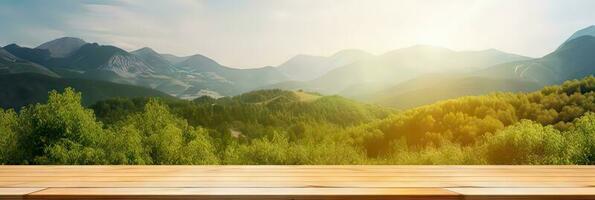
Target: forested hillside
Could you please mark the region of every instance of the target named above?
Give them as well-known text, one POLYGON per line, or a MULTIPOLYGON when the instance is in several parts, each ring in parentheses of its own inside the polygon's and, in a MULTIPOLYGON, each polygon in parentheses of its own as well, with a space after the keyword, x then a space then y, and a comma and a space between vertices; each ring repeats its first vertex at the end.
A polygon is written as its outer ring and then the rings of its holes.
POLYGON ((11 110, 0 110, 0 163, 7 164, 595 164, 595 77, 591 76, 580 80, 573 80, 532 93, 495 93, 490 95, 458 98, 399 112, 387 108, 355 102, 338 96, 322 96, 311 93, 276 90, 256 91, 233 97, 215 99, 204 97, 192 101, 142 98, 130 99, 122 98, 103 101, 88 108, 81 106, 81 94, 71 89, 66 89, 64 93, 50 92, 47 103, 26 106, 18 112, 11 110))
POLYGON ((372 93, 354 94, 353 98, 359 99, 397 108, 405 109, 433 103, 443 100, 455 98, 464 96, 488 94, 495 91, 506 92, 530 92, 538 90, 542 87, 533 82, 513 79, 495 79, 482 77, 464 76, 460 76, 444 74, 430 75, 417 78, 380 91, 368 91, 372 93), (365 99, 366 97, 372 99, 365 99))
POLYGON ((546 164, 593 163, 593 143, 595 135, 595 114, 595 77, 591 76, 581 80, 568 81, 559 86, 546 87, 540 91, 531 93, 497 93, 485 96, 463 97, 405 111, 380 121, 353 129, 351 135, 374 132, 379 133, 378 137, 364 140, 368 155, 382 158, 389 163, 420 163, 433 164, 442 163, 481 164, 546 164))
POLYGON ((22 73, 18 74, 0 74, 0 108, 13 108, 18 109, 26 105, 44 102, 48 99, 47 92, 54 90, 61 91, 68 87, 84 92, 82 99, 83 105, 91 105, 98 101, 118 97, 146 97, 150 96, 155 97, 165 97, 174 98, 162 92, 148 88, 102 81, 67 78, 60 78, 47 76, 35 73, 22 73))

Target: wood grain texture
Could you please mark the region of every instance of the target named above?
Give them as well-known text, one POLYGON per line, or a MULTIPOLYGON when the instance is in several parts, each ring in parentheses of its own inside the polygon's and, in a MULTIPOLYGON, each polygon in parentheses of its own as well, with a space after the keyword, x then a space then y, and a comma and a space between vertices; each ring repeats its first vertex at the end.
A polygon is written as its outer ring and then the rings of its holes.
POLYGON ((5 200, 20 200, 24 198, 26 194, 31 194, 31 193, 45 189, 46 188, 0 188, 0 199, 5 200))
POLYGON ((466 200, 485 200, 508 199, 539 200, 543 199, 570 200, 595 199, 595 188, 592 187, 588 188, 450 188, 448 189, 464 196, 466 200))
POLYGON ((595 199, 595 167, 587 166, 384 166, 379 166, 0 166, 0 199, 271 199, 380 199, 463 199, 468 200, 501 199, 595 199))
POLYGON ((440 199, 458 199, 458 194, 442 188, 52 188, 29 195, 35 199, 63 199, 66 197, 73 197, 89 199, 106 198, 104 197, 119 196, 125 198, 160 199, 182 199, 186 198, 197 199, 421 199, 431 198, 440 199))

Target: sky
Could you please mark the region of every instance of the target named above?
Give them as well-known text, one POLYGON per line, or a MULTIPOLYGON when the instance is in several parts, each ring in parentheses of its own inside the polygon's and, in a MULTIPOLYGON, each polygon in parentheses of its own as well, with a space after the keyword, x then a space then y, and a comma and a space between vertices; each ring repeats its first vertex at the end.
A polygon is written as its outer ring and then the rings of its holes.
POLYGON ((439 46, 457 50, 482 50, 491 48, 533 57, 540 57, 554 50, 574 32, 582 28, 595 24, 595 1, 590 0, 372 0, 149 0, 2 0, 0 4, 0 46, 16 43, 22 46, 34 47, 44 42, 63 36, 79 37, 89 42, 114 45, 127 50, 133 50, 147 46, 161 53, 169 53, 181 56, 200 54, 210 57, 224 65, 240 68, 249 68, 278 65, 298 54, 304 54, 328 56, 342 49, 360 49, 376 54, 419 44, 439 46))

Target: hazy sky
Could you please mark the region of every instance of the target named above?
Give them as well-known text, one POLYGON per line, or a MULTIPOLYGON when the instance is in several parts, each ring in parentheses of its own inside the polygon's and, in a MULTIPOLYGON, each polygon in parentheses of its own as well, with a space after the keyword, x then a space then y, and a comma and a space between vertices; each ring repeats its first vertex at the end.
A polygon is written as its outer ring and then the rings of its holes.
POLYGON ((0 45, 15 43, 27 46, 36 46, 43 42, 62 36, 80 37, 87 41, 115 45, 130 51, 147 45, 162 53, 171 53, 183 56, 199 53, 210 57, 225 65, 242 68, 277 65, 297 54, 329 55, 341 49, 356 48, 379 54, 395 49, 418 44, 426 44, 446 47, 456 50, 480 50, 490 48, 536 57, 542 56, 552 51, 576 30, 595 24, 595 0, 249 0, 214 0, 210 1, 190 0, 137 0, 106 1, 94 0, 75 1, 71 0, 1 0, 0 5, 0 45))

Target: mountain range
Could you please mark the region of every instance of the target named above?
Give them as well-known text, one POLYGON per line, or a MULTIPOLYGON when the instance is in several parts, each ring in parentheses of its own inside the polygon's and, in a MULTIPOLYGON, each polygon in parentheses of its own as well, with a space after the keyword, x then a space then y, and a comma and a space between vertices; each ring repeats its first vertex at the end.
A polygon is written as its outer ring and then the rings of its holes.
POLYGON ((437 74, 420 76, 400 84, 365 93, 360 93, 350 96, 358 99, 404 109, 432 103, 441 100, 463 96, 487 94, 493 92, 523 92, 534 91, 544 86, 560 84, 567 80, 579 79, 595 74, 595 26, 591 26, 577 32, 564 42, 554 51, 540 58, 524 59, 497 64, 489 67, 465 73, 449 74, 437 74))
POLYGON ((61 38, 44 43, 38 46, 36 49, 44 49, 49 51, 50 52, 50 56, 59 58, 62 57, 66 57, 70 55, 74 52, 81 48, 81 47, 87 43, 83 40, 78 38, 68 37, 65 37, 61 38))
POLYGON ((30 73, 34 73, 41 74, 52 77, 58 77, 58 75, 50 70, 38 64, 19 58, 13 55, 9 52, 3 48, 0 48, 0 74, 7 74, 30 73))
MULTIPOLYGON (((299 89, 327 94, 336 94, 366 101, 405 108, 424 104, 443 99, 466 95, 477 95, 495 91, 531 91, 545 85, 553 84, 594 74, 595 60, 595 25, 578 31, 551 53, 541 58, 532 58, 491 49, 479 51, 455 51, 440 47, 420 45, 394 50, 380 55, 376 55, 355 49, 343 50, 329 56, 298 55, 275 67, 265 67, 249 69, 241 69, 225 66, 206 56, 199 54, 182 57, 170 54, 160 53, 148 47, 129 52, 116 46, 90 43, 78 38, 66 37, 53 40, 32 48, 11 44, 0 48, 0 73, 3 79, 20 74, 32 73, 57 79, 72 80, 86 80, 130 85, 157 91, 148 93, 154 94, 158 91, 183 99, 193 99, 205 95, 213 97, 231 96, 257 89, 275 88, 293 90, 299 89)), ((18 78, 23 79, 40 79, 40 76, 27 75, 18 78)))
POLYGON ((336 68, 317 78, 309 81, 291 81, 279 83, 268 87, 287 89, 300 89, 311 90, 328 94, 341 94, 356 93, 355 88, 366 88, 366 90, 379 90, 378 87, 391 86, 427 73, 450 72, 466 72, 486 68, 497 64, 529 59, 526 57, 502 52, 496 50, 474 51, 463 51, 459 52, 439 47, 418 45, 411 47, 391 51, 382 55, 372 57, 336 68))
POLYGON ((336 68, 357 62, 364 61, 373 57, 373 55, 365 51, 353 49, 349 49, 340 51, 328 57, 308 55, 298 55, 278 66, 279 70, 287 75, 291 80, 300 81, 308 81, 319 77, 336 68))
MULTIPOLYGON (((553 52, 541 58, 527 60, 519 62, 514 62, 497 65, 474 73, 481 76, 496 78, 512 78, 530 81, 543 85, 559 84, 566 80, 582 78, 587 75, 592 75, 595 71, 595 39, 595 35, 584 35, 563 43, 560 47, 553 52)), ((595 27, 592 27, 593 33, 595 33, 595 27)))

